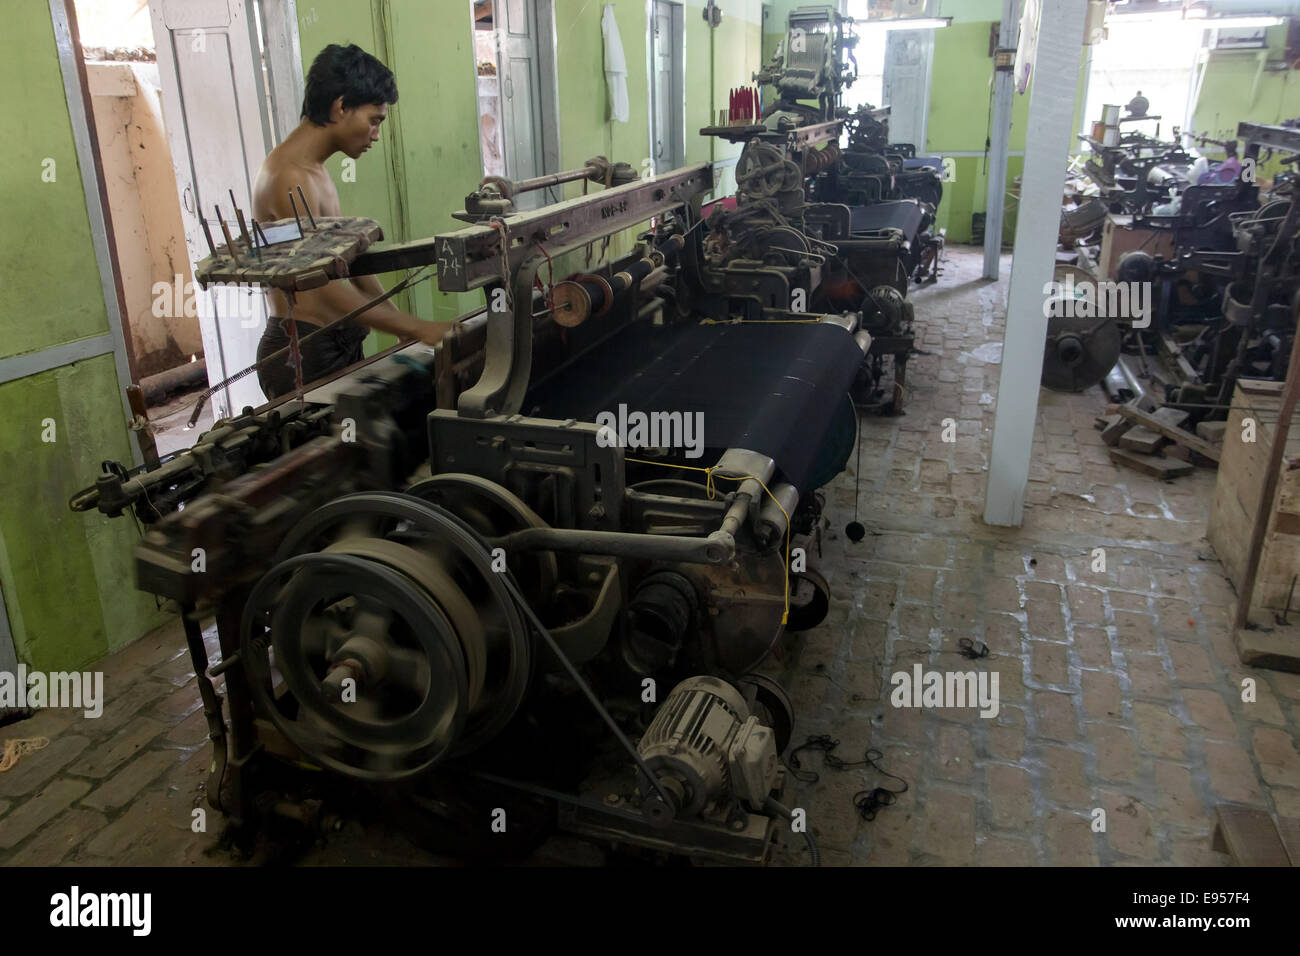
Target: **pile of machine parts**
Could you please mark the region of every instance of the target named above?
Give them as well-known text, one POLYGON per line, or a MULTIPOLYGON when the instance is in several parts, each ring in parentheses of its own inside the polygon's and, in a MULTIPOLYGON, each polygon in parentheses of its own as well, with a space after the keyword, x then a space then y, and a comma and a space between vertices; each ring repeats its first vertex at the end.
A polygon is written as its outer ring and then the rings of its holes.
MULTIPOLYGON (((1183 186, 1175 211, 1134 214, 1132 227, 1148 231, 1173 253, 1161 256, 1138 248, 1120 255, 1110 281, 1123 285, 1142 284, 1149 292, 1147 322, 1134 322, 1134 316, 1112 317, 1093 307, 1069 319, 1058 313, 1050 322, 1043 384, 1072 391, 1090 387, 1101 375, 1112 400, 1128 407, 1121 411, 1125 422, 1111 432, 1117 440, 1134 423, 1198 452, 1202 460, 1214 460, 1213 451, 1196 442, 1193 432, 1200 424, 1224 421, 1237 380, 1245 378, 1284 380, 1296 330, 1293 299, 1300 284, 1300 208, 1293 202, 1295 173, 1288 170, 1278 174, 1261 202, 1258 185, 1248 177, 1226 184, 1183 186)), ((1283 168, 1300 161, 1300 130, 1241 123, 1237 131, 1252 169, 1261 160, 1261 148, 1283 153, 1283 168)), ((1141 432, 1121 439, 1131 451, 1156 443, 1141 432)), ((1064 266, 1077 272, 1077 279, 1097 279, 1087 268, 1064 266)))
POLYGON ((913 307, 907 296, 911 283, 937 280, 943 236, 932 229, 943 186, 936 163, 916 160, 912 146, 888 143, 887 110, 859 109, 850 117, 841 104, 843 91, 856 78, 852 21, 828 6, 800 7, 790 14, 782 51, 753 79, 776 92, 775 100, 756 124, 750 117, 700 131, 744 146, 736 168, 737 193, 735 209, 716 207, 705 224, 704 255, 711 272, 754 290, 756 306, 802 311, 859 313, 874 343, 859 372, 853 395, 857 406, 899 413, 904 404, 907 360, 914 348, 913 307), (839 143, 847 129, 847 149, 839 143))
POLYGON ((146 526, 135 556, 140 588, 179 603, 214 746, 208 797, 242 833, 271 817, 315 818, 302 809, 336 797, 338 787, 401 807, 390 816, 442 849, 475 858, 536 847, 555 826, 610 847, 724 862, 765 863, 791 813, 780 803, 794 711, 781 684, 755 671, 785 634, 817 625, 829 607, 828 587, 814 567, 824 519, 819 489, 844 468, 857 438, 850 390, 872 342, 855 313, 790 312, 790 293, 825 256, 795 232, 743 222, 703 234, 700 198, 714 186, 706 163, 520 213, 499 204, 568 178, 618 179, 621 166, 600 164, 526 183, 484 183, 460 231, 355 254, 322 254, 331 221, 318 217, 297 246, 252 251, 233 239, 195 269, 200 282, 229 270, 239 246, 242 281, 291 289, 320 281, 321 262, 332 262, 330 277, 384 273, 436 263, 443 292, 485 291, 487 302, 434 349, 399 346, 355 369, 214 426, 191 450, 134 470, 112 462, 71 507, 134 516, 146 526), (654 225, 631 255, 535 291, 546 266, 647 221, 654 225), (614 435, 604 414, 670 427, 699 419, 696 443, 614 435), (745 229, 767 229, 762 257, 716 250, 723 231, 744 251, 754 239, 745 229), (209 661, 200 621, 215 615, 222 659, 209 661), (212 681, 224 675, 226 713, 212 681))

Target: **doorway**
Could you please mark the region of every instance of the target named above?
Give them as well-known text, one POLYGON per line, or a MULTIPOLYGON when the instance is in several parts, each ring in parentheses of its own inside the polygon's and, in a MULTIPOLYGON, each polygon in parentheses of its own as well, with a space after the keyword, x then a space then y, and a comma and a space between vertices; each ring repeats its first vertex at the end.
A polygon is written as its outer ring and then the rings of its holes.
POLYGON ((266 401, 253 375, 215 391, 192 431, 185 426, 199 393, 252 365, 266 318, 265 295, 255 291, 218 295, 195 287, 192 266, 209 254, 202 223, 216 238, 222 235, 220 219, 237 232, 230 194, 242 210, 251 209, 251 184, 263 157, 297 121, 303 84, 293 0, 73 0, 98 140, 95 161, 102 175, 124 306, 123 317, 132 374, 144 388, 161 455, 193 443, 194 436, 214 420, 266 401))
POLYGON ((657 174, 685 166, 684 28, 682 4, 668 0, 652 0, 652 27, 649 38, 652 69, 651 98, 651 126, 653 170, 657 174))
MULTIPOLYGON (((555 33, 552 0, 471 0, 481 156, 484 176, 499 176, 518 181, 560 171, 560 154, 558 134, 558 84, 555 60, 555 33)), ((558 186, 519 195, 516 208, 529 209, 562 199, 558 186)))

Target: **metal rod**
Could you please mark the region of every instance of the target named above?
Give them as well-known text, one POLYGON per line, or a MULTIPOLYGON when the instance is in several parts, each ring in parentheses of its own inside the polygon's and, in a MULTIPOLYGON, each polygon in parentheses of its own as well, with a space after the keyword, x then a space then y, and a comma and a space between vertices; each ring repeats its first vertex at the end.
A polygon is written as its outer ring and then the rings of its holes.
POLYGON ((214 259, 216 256, 216 251, 209 227, 204 217, 200 214, 200 223, 211 255, 214 259))
POLYGON ((291 189, 289 194, 295 220, 297 224, 300 237, 303 235, 303 231, 302 226, 293 192, 291 189))
POLYGON ((596 168, 588 165, 582 168, 536 177, 511 183, 512 194, 517 194, 580 180, 586 180, 596 168))
POLYGON ((226 242, 227 248, 231 257, 234 261, 236 265, 241 265, 241 260, 237 253, 233 239, 227 225, 222 217, 218 206, 214 206, 219 223, 226 242))
MULTIPOLYGON (((184 606, 181 616, 188 649, 197 676, 196 681, 209 731, 208 735, 213 745, 213 755, 209 767, 208 787, 209 801, 216 809, 222 810, 221 799, 222 784, 228 761, 227 729, 222 712, 222 699, 217 693, 207 673, 208 657, 194 603, 190 602, 184 606)), ((232 699, 232 710, 237 701, 232 699)))
POLYGON ((509 553, 528 551, 551 551, 567 553, 585 553, 675 561, 700 564, 723 564, 735 557, 734 543, 720 536, 698 537, 655 534, 651 535, 548 527, 544 528, 528 528, 488 540, 490 547, 502 547, 509 553))
POLYGON ((242 211, 239 206, 232 189, 228 189, 228 194, 231 200, 233 210, 241 231, 241 237, 249 249, 250 253, 254 251, 253 246, 242 211))
POLYGON ((252 228, 261 245, 267 247, 270 245, 259 223, 255 218, 251 218, 250 220, 252 228))
POLYGON ((133 384, 126 387, 127 397, 134 416, 132 428, 135 432, 145 465, 150 469, 156 469, 161 465, 153 432, 148 417, 147 409, 142 390, 138 384, 133 384))
POLYGON ((317 225, 314 216, 302 190, 300 184, 296 188, 300 199, 302 200, 304 210, 306 213, 313 229, 317 229, 317 225))
MULTIPOLYGON (((1280 470, 1293 415, 1300 400, 1300 335, 1295 335, 1272 444, 1247 555, 1247 565, 1240 589, 1234 630, 1247 629, 1251 603, 1261 560, 1264 541, 1273 511, 1273 506, 1280 478, 1280 470)), ((1300 319, 1300 292, 1292 301, 1293 319, 1300 319)))
POLYGON ((236 207, 236 215, 240 228, 243 240, 251 252, 261 261, 261 253, 248 229, 244 215, 242 211, 236 207))

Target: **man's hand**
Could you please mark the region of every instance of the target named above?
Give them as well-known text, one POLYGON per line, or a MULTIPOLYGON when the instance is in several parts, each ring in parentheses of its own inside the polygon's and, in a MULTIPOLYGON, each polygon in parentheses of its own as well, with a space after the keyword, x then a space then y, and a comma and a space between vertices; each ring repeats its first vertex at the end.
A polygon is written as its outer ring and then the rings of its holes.
POLYGON ((437 345, 453 328, 456 323, 440 323, 414 319, 406 331, 406 335, 430 346, 437 345))

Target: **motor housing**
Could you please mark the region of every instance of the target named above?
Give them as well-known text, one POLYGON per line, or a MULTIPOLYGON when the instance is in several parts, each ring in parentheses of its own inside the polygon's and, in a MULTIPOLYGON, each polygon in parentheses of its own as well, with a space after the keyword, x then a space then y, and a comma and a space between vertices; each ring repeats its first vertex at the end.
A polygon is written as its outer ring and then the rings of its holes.
POLYGON ((665 825, 678 819, 729 814, 740 803, 755 811, 762 809, 779 772, 775 733, 751 714, 742 694, 726 681, 710 676, 695 676, 679 683, 663 702, 638 746, 638 752, 661 784, 666 796, 661 796, 644 777, 639 782, 643 813, 653 822, 665 825))

